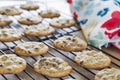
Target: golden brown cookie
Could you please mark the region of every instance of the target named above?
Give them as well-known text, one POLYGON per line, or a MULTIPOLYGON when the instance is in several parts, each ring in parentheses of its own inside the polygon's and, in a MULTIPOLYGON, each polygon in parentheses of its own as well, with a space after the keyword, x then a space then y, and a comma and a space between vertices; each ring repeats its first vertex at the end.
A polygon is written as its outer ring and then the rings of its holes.
POLYGON ((73 19, 61 18, 55 18, 51 20, 50 25, 56 28, 65 28, 75 26, 75 21, 73 19))
POLYGON ((107 56, 101 52, 100 52, 93 50, 85 50, 77 54, 76 58, 75 56, 75 61, 81 66, 85 68, 92 69, 97 69, 97 70, 105 68, 109 66, 111 62, 111 59, 107 56))
POLYGON ((14 54, 7 54, 3 55, 0 55, 0 74, 17 74, 23 71, 26 67, 26 61, 22 58, 19 57, 14 54))
POLYGON ((5 15, 11 16, 18 15, 19 15, 23 12, 21 10, 16 8, 12 6, 13 7, 9 6, 7 7, 1 7, 0 10, 0 14, 5 15))
POLYGON ((0 27, 6 26, 12 23, 13 22, 9 17, 4 15, 0 15, 0 27))
POLYGON ((24 43, 18 44, 14 49, 15 53, 22 56, 35 56, 45 54, 47 53, 49 49, 48 46, 47 47, 44 43, 40 42, 26 42, 24 43))
POLYGON ((55 31, 55 29, 48 25, 49 26, 41 25, 43 24, 39 25, 33 25, 32 27, 32 25, 26 28, 25 30, 25 34, 31 36, 47 36, 53 34, 55 31))
POLYGON ((44 75, 50 77, 58 78, 66 76, 70 74, 72 70, 72 67, 66 62, 60 58, 56 57, 46 57, 42 58, 35 63, 34 63, 33 67, 34 65, 34 70, 39 73, 44 75))
POLYGON ((42 22, 42 18, 39 16, 27 16, 26 17, 22 17, 17 21, 21 24, 28 25, 36 25, 42 22))
POLYGON ((60 13, 58 11, 54 10, 50 9, 52 10, 46 10, 42 11, 39 13, 38 14, 43 18, 53 18, 61 16, 60 15, 60 13))
POLYGON ((61 37, 55 40, 54 42, 54 46, 59 49, 65 51, 69 51, 67 52, 71 51, 75 51, 75 52, 83 50, 87 48, 87 43, 81 39, 77 37, 69 36, 65 36, 61 37))
POLYGON ((31 4, 27 3, 29 4, 24 4, 20 6, 21 9, 28 10, 28 11, 31 10, 35 10, 39 9, 39 6, 37 4, 29 3, 31 4))
POLYGON ((120 69, 112 68, 106 68, 108 69, 104 69, 98 72, 95 76, 95 80, 120 80, 120 69))
POLYGON ((0 41, 3 42, 9 42, 16 41, 22 38, 22 35, 18 30, 14 29, 0 29, 0 41))

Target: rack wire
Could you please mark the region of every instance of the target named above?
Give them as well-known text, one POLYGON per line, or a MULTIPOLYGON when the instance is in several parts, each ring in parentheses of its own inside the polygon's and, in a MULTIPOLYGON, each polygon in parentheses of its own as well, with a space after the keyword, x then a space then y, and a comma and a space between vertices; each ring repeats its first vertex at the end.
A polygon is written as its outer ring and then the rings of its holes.
MULTIPOLYGON (((70 79, 83 80, 94 80, 94 77, 97 71, 98 70, 92 70, 84 68, 83 68, 79 66, 75 63, 74 59, 77 53, 78 52, 65 52, 55 48, 53 45, 53 41, 56 39, 65 35, 70 35, 74 36, 75 33, 78 33, 79 35, 83 35, 79 32, 81 32, 80 26, 76 24, 76 26, 73 26, 69 28, 58 29, 57 28, 55 33, 49 36, 41 37, 32 37, 24 35, 24 38, 20 40, 12 42, 0 42, 1 47, 0 48, 0 52, 1 56, 3 54, 15 54, 13 48, 18 44, 29 41, 33 41, 42 42, 47 45, 50 49, 47 54, 34 57, 27 57, 19 56, 23 58, 27 61, 27 67, 24 71, 19 74, 12 74, 0 75, 0 80, 64 80, 70 78, 70 79), (42 57, 44 57, 44 56, 48 57, 48 56, 52 57, 51 56, 59 57, 63 59, 69 63, 72 67, 73 68, 72 73, 67 76, 68 77, 58 78, 50 78, 43 75, 37 73, 33 70, 33 66, 32 66, 36 61, 42 57)), ((108 51, 101 50, 91 45, 88 45, 88 49, 93 49, 98 50, 103 52, 107 55, 112 59, 112 62, 110 66, 108 67, 113 67, 120 68, 120 57, 118 57, 113 54, 106 52, 108 51)), ((16 29, 22 28, 22 30, 24 25, 22 25, 16 22, 19 16, 13 16, 15 17, 10 17, 17 23, 13 23, 10 25, 5 27, 10 28, 18 28, 16 29)), ((35 13, 35 11, 30 11, 29 14, 31 14, 35 13)), ((47 23, 49 23, 49 20, 45 19, 44 21, 47 23)), ((67 16, 67 15, 63 13, 63 16, 67 16)), ((28 15, 28 12, 27 13, 28 15)))

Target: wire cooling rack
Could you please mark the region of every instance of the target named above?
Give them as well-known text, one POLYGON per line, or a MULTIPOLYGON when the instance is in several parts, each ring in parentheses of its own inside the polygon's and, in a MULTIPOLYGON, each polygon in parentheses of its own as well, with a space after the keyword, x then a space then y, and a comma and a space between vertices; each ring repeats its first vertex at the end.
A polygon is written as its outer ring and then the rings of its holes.
MULTIPOLYGON (((51 35, 43 37, 32 37, 24 35, 24 37, 20 40, 12 42, 0 42, 0 54, 14 54, 14 50, 13 49, 16 45, 24 42, 31 41, 42 42, 47 45, 50 49, 47 54, 34 57, 26 57, 20 56, 23 58, 27 61, 27 67, 24 71, 19 74, 10 74, 0 75, 0 80, 63 80, 68 79, 85 80, 94 80, 94 75, 95 77, 96 72, 99 72, 96 70, 92 70, 84 68, 83 68, 79 66, 75 63, 74 59, 77 53, 78 52, 65 52, 55 48, 53 45, 53 41, 58 38, 65 35, 70 35, 75 36, 75 34, 81 35, 82 36, 81 30, 79 25, 76 24, 76 26, 73 26, 69 28, 58 29, 57 28, 55 33, 51 35), (35 63, 39 58, 46 56, 44 57, 53 56, 59 57, 63 59, 69 63, 72 67, 73 68, 72 73, 65 77, 61 78, 50 78, 40 74, 36 73, 33 69, 33 63, 35 63)), ((112 62, 110 66, 108 67, 111 67, 120 68, 120 58, 117 53, 113 54, 112 53, 105 50, 101 50, 91 45, 89 45, 87 49, 91 49, 98 50, 103 52, 107 55, 112 59, 112 62)), ((28 27, 29 26, 22 25, 17 22, 17 20, 20 16, 11 16, 11 19, 15 22, 10 25, 3 28, 10 28, 17 29, 21 31, 25 30, 24 29, 24 27, 28 27)), ((24 11, 24 14, 21 16, 33 15, 35 15, 39 12, 35 11, 24 11)), ((62 12, 60 12, 63 17, 71 17, 71 18, 73 17, 62 12)), ((49 21, 52 19, 44 19, 43 22, 47 24, 49 24, 49 21)))

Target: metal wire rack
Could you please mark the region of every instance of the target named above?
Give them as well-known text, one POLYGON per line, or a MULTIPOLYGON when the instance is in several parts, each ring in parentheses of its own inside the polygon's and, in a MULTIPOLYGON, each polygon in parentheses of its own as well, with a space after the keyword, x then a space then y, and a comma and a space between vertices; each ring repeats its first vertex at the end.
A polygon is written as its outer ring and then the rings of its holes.
MULTIPOLYGON (((39 56, 33 57, 26 57, 20 56, 23 58, 27 61, 27 65, 28 65, 27 67, 22 73, 18 74, 12 74, 0 75, 0 80, 64 80, 70 78, 70 79, 83 80, 94 80, 94 77, 97 71, 98 70, 92 70, 84 68, 83 68, 79 66, 75 63, 74 58, 76 56, 77 52, 65 52, 55 48, 53 45, 53 41, 58 38, 65 35, 69 35, 76 36, 73 34, 78 33, 79 35, 83 35, 79 32, 81 32, 81 30, 79 26, 79 25, 75 24, 77 25, 69 28, 60 29, 56 29, 56 32, 52 35, 44 37, 32 37, 24 35, 24 36, 21 40, 12 42, 0 42, 0 54, 14 54, 14 50, 13 49, 17 44, 22 43, 28 41, 33 41, 42 42, 47 45, 50 49, 47 54, 39 56), (72 73, 67 76, 68 77, 58 78, 50 78, 40 74, 36 73, 33 69, 33 63, 34 63, 40 58, 45 56, 47 57, 50 56, 56 56, 61 58, 68 62, 72 67, 73 69, 72 73)), ((91 45, 90 46, 89 44, 88 49, 92 49, 99 50, 103 52, 107 55, 112 59, 112 62, 110 66, 108 67, 113 67, 120 68, 120 57, 117 57, 116 55, 106 52, 108 51, 101 50, 91 45)), ((13 16, 15 17, 10 17, 17 23, 13 23, 10 25, 5 27, 10 28, 23 29, 23 26, 25 25, 22 25, 16 22, 16 18, 17 20, 19 16, 13 16)), ((30 12, 27 12, 27 14, 31 14, 36 12, 34 11, 30 12)), ((45 22, 49 23, 49 19, 47 20, 46 18, 45 22)), ((68 15, 64 14, 62 14, 66 16, 68 15)))

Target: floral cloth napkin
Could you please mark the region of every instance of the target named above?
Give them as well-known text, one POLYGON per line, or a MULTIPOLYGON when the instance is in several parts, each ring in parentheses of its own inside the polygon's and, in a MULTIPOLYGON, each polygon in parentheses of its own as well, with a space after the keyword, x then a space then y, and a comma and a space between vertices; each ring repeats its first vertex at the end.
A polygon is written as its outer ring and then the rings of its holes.
POLYGON ((107 43, 112 43, 113 45, 119 49, 120 49, 120 0, 69 0, 70 6, 71 4, 71 9, 75 17, 79 22, 81 26, 83 32, 89 44, 91 44, 97 47, 101 48, 101 46, 106 46, 109 44, 107 43))

